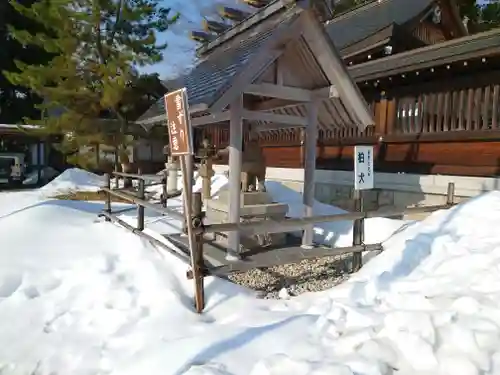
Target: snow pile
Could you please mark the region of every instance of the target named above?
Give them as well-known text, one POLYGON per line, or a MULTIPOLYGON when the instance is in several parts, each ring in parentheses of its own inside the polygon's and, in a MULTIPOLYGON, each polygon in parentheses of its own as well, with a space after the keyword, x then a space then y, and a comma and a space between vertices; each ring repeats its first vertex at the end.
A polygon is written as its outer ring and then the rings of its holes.
POLYGON ((315 348, 302 355, 304 344, 292 345, 287 350, 288 354, 270 357, 255 366, 253 374, 309 374, 319 362, 324 373, 391 374, 499 374, 500 370, 500 239, 497 228, 500 223, 500 192, 491 192, 446 211, 437 212, 422 222, 414 224, 384 242, 385 251, 371 261, 356 275, 347 282, 319 296, 313 295, 297 298, 294 304, 303 306, 306 300, 314 306, 302 312, 309 314, 319 314, 313 333, 315 348), (288 368, 301 370, 288 372, 288 368))
MULTIPOLYGON (((36 170, 26 175, 25 179, 23 180, 23 184, 26 185, 34 185, 38 183, 38 179, 39 175, 38 174, 38 170, 36 170)), ((42 169, 41 173, 41 177, 46 179, 49 180, 56 176, 57 176, 58 172, 54 169, 51 167, 46 167, 42 169)))
POLYGON ((51 194, 58 194, 75 191, 91 191, 89 192, 98 191, 105 184, 104 177, 92 173, 78 168, 72 168, 65 171, 52 181, 41 188, 41 191, 51 194))
MULTIPOLYGON (((500 237, 497 229, 500 222, 500 192, 490 192, 449 210, 437 212, 422 222, 409 224, 384 242, 385 252, 374 258, 347 282, 325 292, 306 294, 285 300, 257 300, 250 291, 213 277, 206 278, 207 309, 199 317, 192 310, 192 282, 185 279, 186 266, 134 235, 113 224, 96 220, 96 214, 103 208, 102 203, 48 200, 32 192, 0 193, 0 320, 6 324, 0 324, 0 372, 5 375, 24 374, 200 375, 431 375, 491 375, 500 373, 500 237), (29 228, 29 236, 21 228, 29 228)), ((147 213, 149 231, 157 230, 151 225, 171 225, 170 232, 178 231, 173 220, 147 213)), ((372 221, 372 232, 389 233, 388 221, 372 221)), ((282 199, 292 203, 298 196, 277 191, 282 199)), ((270 184, 269 189, 274 197, 276 185, 270 184)), ((128 220, 135 220, 133 212, 128 212, 128 220)))
MULTIPOLYGON (((314 241, 325 245, 341 247, 352 246, 353 232, 352 234, 353 221, 338 221, 336 222, 318 223, 314 224, 314 241)), ((376 244, 384 241, 397 230, 410 221, 397 220, 384 218, 370 218, 365 220, 365 244, 376 244)), ((288 217, 299 218, 304 216, 304 207, 302 203, 302 195, 278 182, 270 181, 265 183, 267 190, 275 201, 288 204, 289 208, 288 217)), ((337 207, 325 204, 315 201, 313 207, 313 215, 317 216, 347 213, 348 212, 337 207)))

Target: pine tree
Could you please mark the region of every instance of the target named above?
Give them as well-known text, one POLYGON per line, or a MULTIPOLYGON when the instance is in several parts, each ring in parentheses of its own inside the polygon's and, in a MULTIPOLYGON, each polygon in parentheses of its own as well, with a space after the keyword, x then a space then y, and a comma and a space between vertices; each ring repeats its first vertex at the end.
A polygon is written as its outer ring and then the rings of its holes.
MULTIPOLYGON (((43 23, 43 32, 36 33, 13 26, 10 31, 22 45, 33 45, 42 48, 54 56, 46 66, 16 61, 16 66, 19 72, 13 71, 6 73, 7 78, 14 84, 27 87, 44 98, 43 108, 45 115, 41 123, 48 133, 65 134, 62 150, 68 154, 97 143, 108 142, 125 145, 127 140, 126 133, 129 123, 136 114, 133 107, 134 89, 143 78, 138 73, 136 68, 161 61, 163 52, 167 46, 157 42, 156 34, 167 30, 178 18, 178 13, 170 17, 171 9, 160 6, 161 0, 41 0, 28 7, 16 0, 9 0, 13 7, 23 16, 43 23)), ((81 164, 87 160, 76 160, 81 164)))
MULTIPOLYGON (((21 15, 10 5, 8 1, 0 1, 0 44, 2 48, 0 55, 0 123, 9 124, 16 124, 22 121, 23 117, 39 118, 40 114, 36 107, 36 105, 41 103, 41 99, 28 88, 23 86, 12 84, 2 72, 3 70, 16 71, 15 60, 19 60, 25 63, 34 64, 45 64, 49 61, 50 57, 43 49, 32 45, 24 46, 12 37, 8 28, 8 23, 19 29, 29 30, 33 32, 39 31, 39 24, 21 15)), ((29 6, 38 0, 20 0, 19 3, 29 6)))

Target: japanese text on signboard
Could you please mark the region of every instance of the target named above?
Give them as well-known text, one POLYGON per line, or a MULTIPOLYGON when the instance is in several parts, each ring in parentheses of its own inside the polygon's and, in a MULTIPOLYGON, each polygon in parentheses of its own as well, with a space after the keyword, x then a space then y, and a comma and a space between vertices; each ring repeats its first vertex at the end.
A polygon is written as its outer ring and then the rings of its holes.
POLYGON ((189 114, 188 115, 186 88, 183 88, 167 94, 165 96, 165 105, 168 124, 168 128, 171 154, 172 156, 192 154, 192 145, 189 114))
POLYGON ((373 189, 374 185, 373 158, 373 146, 355 146, 354 151, 354 157, 355 165, 354 170, 355 174, 354 179, 355 177, 354 185, 356 190, 364 190, 373 189))

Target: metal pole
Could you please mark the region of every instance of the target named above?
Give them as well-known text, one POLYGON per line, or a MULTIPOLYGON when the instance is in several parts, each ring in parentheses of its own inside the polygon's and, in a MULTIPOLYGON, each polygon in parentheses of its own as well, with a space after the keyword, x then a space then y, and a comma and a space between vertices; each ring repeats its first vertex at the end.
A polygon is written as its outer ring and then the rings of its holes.
MULTIPOLYGON (((364 219, 360 218, 355 220, 353 224, 353 247, 362 245, 363 241, 363 235, 364 219)), ((359 190, 354 190, 354 208, 356 212, 363 212, 363 201, 362 192, 359 190)), ((352 272, 357 272, 361 268, 362 264, 362 252, 354 252, 352 256, 352 272)))
POLYGON ((162 195, 161 202, 163 207, 167 207, 167 194, 168 196, 167 189, 168 175, 168 171, 164 171, 163 175, 162 186, 162 195))
MULTIPOLYGON (((104 212, 111 214, 112 210, 111 209, 111 194, 108 192, 104 191, 105 195, 105 201, 104 212)), ((111 175, 108 173, 105 174, 106 188, 108 189, 112 188, 111 187, 111 175)), ((111 220, 107 215, 105 218, 106 221, 110 222, 111 220)))
MULTIPOLYGON (((197 313, 201 313, 203 311, 205 303, 204 288, 204 276, 203 271, 204 267, 203 252, 203 233, 198 233, 195 237, 195 243, 193 256, 194 260, 193 276, 195 285, 195 305, 197 313)), ((202 195, 200 192, 192 193, 192 198, 193 220, 202 220, 202 205, 203 207, 202 195)))
MULTIPOLYGON (((141 231, 144 230, 145 222, 145 207, 140 204, 136 207, 138 207, 137 212, 137 229, 141 231)), ((139 180, 138 197, 139 199, 144 200, 145 198, 145 181, 142 179, 139 180)))

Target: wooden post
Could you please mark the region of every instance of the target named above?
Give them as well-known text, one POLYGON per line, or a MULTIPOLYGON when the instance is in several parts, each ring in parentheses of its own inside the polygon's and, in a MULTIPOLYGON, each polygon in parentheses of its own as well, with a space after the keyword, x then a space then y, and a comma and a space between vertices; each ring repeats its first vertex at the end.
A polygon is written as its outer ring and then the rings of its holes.
POLYGON ((179 190, 178 181, 179 160, 178 157, 168 156, 167 169, 168 173, 167 178, 167 192, 170 193, 174 193, 178 191, 179 190))
POLYGON ((385 91, 382 91, 378 100, 375 105, 375 118, 376 122, 375 127, 375 135, 382 136, 387 133, 387 119, 388 103, 385 91))
POLYGON ((451 206, 452 205, 454 204, 455 186, 456 185, 452 182, 450 182, 449 184, 448 182, 447 195, 447 199, 446 204, 451 206))
POLYGON ((202 178, 202 197, 204 201, 206 201, 211 198, 211 180, 213 173, 212 161, 211 157, 207 157, 200 165, 200 169, 199 171, 202 178))
MULTIPOLYGON (((305 129, 304 171, 304 178, 303 201, 305 209, 305 217, 309 217, 313 216, 313 210, 315 190, 316 151, 318 130, 317 132, 318 102, 314 101, 309 103, 307 109, 308 123, 305 129)), ((314 231, 314 225, 312 224, 306 227, 303 233, 302 242, 302 247, 313 247, 314 231)))
MULTIPOLYGON (((144 206, 138 204, 137 209, 137 229, 141 231, 144 230, 145 222, 145 211, 144 206)), ((144 200, 145 198, 145 183, 144 179, 139 179, 138 198, 144 200)))
MULTIPOLYGON (((187 159, 192 159, 192 154, 180 156, 181 167, 183 179, 183 191, 184 197, 183 201, 186 231, 188 236, 188 242, 190 251, 191 267, 193 272, 198 272, 201 270, 198 266, 199 262, 199 258, 197 258, 197 243, 193 228, 193 207, 198 208, 199 205, 198 200, 202 198, 199 194, 193 195, 187 195, 187 191, 189 190, 189 177, 187 169, 187 159)), ((201 313, 203 309, 203 292, 199 290, 201 284, 199 280, 199 276, 194 275, 195 285, 195 305, 197 313, 201 313)), ((199 211, 201 211, 200 207, 199 211)))
MULTIPOLYGON (((353 227, 353 246, 359 246, 363 244, 364 236, 364 219, 358 219, 354 220, 353 227)), ((354 210, 357 212, 363 212, 363 201, 362 192, 359 190, 354 190, 354 210)), ((352 272, 358 272, 362 265, 362 252, 354 252, 352 258, 352 272)))
MULTIPOLYGON (((243 122, 242 115, 243 105, 242 94, 230 105, 230 128, 229 151, 229 209, 228 216, 229 222, 234 223, 240 222, 241 204, 241 177, 242 155, 243 122)), ((240 245, 240 233, 237 231, 228 232, 228 251, 226 255, 226 260, 232 261, 240 259, 239 253, 240 245)))
MULTIPOLYGON (((118 150, 118 146, 115 146, 114 158, 114 162, 115 166, 114 167, 114 171, 117 172, 119 171, 119 159, 118 150)), ((119 188, 119 176, 117 175, 115 175, 115 187, 118 188, 119 188)))
POLYGON ((167 206, 167 199, 168 193, 167 189, 168 177, 168 171, 164 171, 163 175, 162 184, 162 190, 161 203, 164 208, 168 207, 167 206))
MULTIPOLYGON (((193 275, 195 286, 195 306, 197 313, 201 313, 203 311, 205 303, 204 288, 204 279, 203 270, 204 266, 203 251, 203 233, 197 233, 195 236, 194 246, 193 248, 194 252, 193 256, 194 262, 193 275)), ((191 224, 193 226, 193 221, 202 220, 202 205, 203 207, 202 195, 199 191, 192 194, 192 210, 193 218, 191 224)))
POLYGON ((188 155, 190 156, 186 158, 186 171, 188 178, 188 183, 189 181, 188 187, 188 191, 185 193, 189 196, 193 195, 192 194, 194 175, 194 164, 192 155, 188 155))
MULTIPOLYGON (((106 192, 105 193, 105 202, 104 211, 109 214, 111 214, 112 210, 111 209, 111 194, 106 192)), ((111 175, 108 173, 105 174, 106 187, 107 189, 111 189, 111 175)), ((110 218, 106 216, 105 221, 111 222, 110 221, 112 220, 110 218)))

